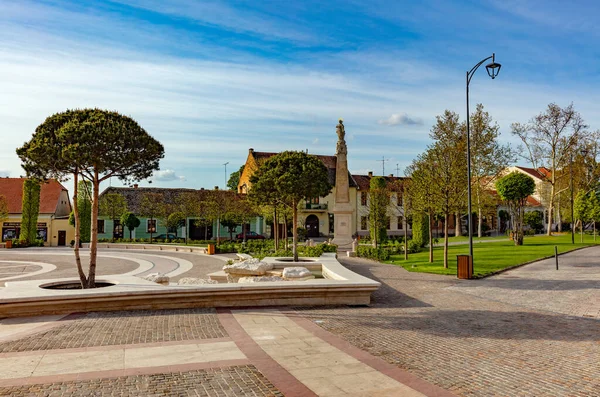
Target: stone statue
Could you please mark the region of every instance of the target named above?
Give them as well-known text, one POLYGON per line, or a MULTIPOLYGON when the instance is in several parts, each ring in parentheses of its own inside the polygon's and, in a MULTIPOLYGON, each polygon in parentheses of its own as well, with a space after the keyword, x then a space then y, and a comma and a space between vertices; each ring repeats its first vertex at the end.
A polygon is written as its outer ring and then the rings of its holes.
POLYGON ((342 118, 341 120, 340 118, 339 123, 336 127, 336 132, 338 136, 338 140, 336 150, 336 154, 347 154, 347 147, 345 141, 345 131, 342 118))

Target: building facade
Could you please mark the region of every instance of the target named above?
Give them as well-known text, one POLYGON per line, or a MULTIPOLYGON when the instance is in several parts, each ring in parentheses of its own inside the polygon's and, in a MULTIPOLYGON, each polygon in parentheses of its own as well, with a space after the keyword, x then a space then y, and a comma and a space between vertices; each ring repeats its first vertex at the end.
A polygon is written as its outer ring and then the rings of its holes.
MULTIPOLYGON (((67 246, 74 238, 75 228, 69 224, 68 219, 71 212, 71 204, 68 191, 63 185, 56 180, 52 179, 41 184, 39 212, 37 224, 37 238, 43 240, 46 246, 67 246)), ((22 218, 22 203, 24 178, 0 178, 0 195, 5 197, 8 207, 8 219, 0 223, 2 232, 2 242, 16 238, 19 238, 22 218)))

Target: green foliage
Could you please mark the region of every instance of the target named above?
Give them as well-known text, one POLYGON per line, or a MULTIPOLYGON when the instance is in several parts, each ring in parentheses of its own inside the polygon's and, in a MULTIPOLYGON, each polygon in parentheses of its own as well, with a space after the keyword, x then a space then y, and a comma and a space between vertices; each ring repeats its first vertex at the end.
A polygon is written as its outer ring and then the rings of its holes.
MULTIPOLYGON (((92 188, 90 183, 86 181, 80 181, 78 185, 77 197, 77 201, 79 216, 79 223, 80 241, 86 243, 90 241, 91 231, 91 218, 92 204, 91 200, 92 194, 92 188)), ((69 223, 71 226, 75 226, 75 220, 74 211, 72 211, 69 216, 69 223)))
POLYGON ((357 249, 357 256, 367 258, 379 261, 389 260, 391 254, 389 249, 382 247, 377 247, 377 248, 370 246, 359 246, 357 249))
POLYGON ((523 245, 523 217, 524 207, 528 196, 534 193, 535 189, 535 182, 531 177, 519 172, 513 172, 496 181, 496 188, 501 199, 506 202, 513 217, 513 230, 512 234, 515 245, 523 245))
POLYGON ((78 250, 75 250, 76 261, 83 288, 93 288, 95 284, 97 253, 96 247, 97 237, 96 223, 98 214, 97 202, 101 183, 114 176, 124 182, 138 181, 150 177, 154 171, 159 169, 159 160, 164 157, 164 147, 151 136, 133 119, 115 112, 98 109, 81 109, 66 111, 52 115, 37 127, 32 139, 17 150, 22 166, 29 175, 43 179, 54 177, 60 179, 79 174, 83 175, 92 183, 93 189, 92 200, 93 204, 91 218, 92 228, 89 273, 87 278, 81 267, 78 250))
POLYGON ((525 213, 523 219, 524 224, 530 227, 531 230, 535 233, 539 233, 543 232, 543 214, 539 211, 531 211, 525 213))
MULTIPOLYGON (((141 200, 139 210, 140 216, 148 218, 151 220, 156 220, 163 217, 165 208, 164 203, 164 196, 160 193, 155 193, 149 192, 145 193, 141 200)), ((156 232, 151 230, 150 235, 150 242, 152 242, 152 235, 156 232)))
POLYGON ((249 194, 255 203, 262 204, 284 203, 293 209, 293 244, 294 260, 298 259, 297 240, 297 206, 300 201, 325 196, 331 191, 332 187, 329 181, 327 169, 321 160, 304 152, 286 151, 271 157, 262 164, 250 179, 252 185, 249 194))
POLYGON ((417 247, 422 248, 426 246, 429 242, 429 219, 427 214, 423 213, 414 213, 413 217, 412 234, 412 241, 417 247))
POLYGON ((9 215, 8 204, 6 198, 4 195, 0 195, 0 222, 5 222, 8 218, 8 213, 9 215))
POLYGON ((117 193, 108 193, 101 196, 99 202, 99 215, 106 216, 112 220, 116 220, 120 219, 123 214, 127 212, 127 201, 121 194, 117 193))
POLYGON ((23 188, 22 213, 21 230, 19 240, 27 242, 29 245, 33 245, 37 237, 37 223, 39 212, 40 197, 41 185, 39 180, 30 178, 24 181, 23 188))
POLYGON ((227 183, 227 187, 231 190, 237 192, 238 188, 239 180, 241 176, 245 166, 243 165, 242 165, 239 170, 231 173, 227 183))
POLYGON ((21 239, 12 239, 12 247, 15 248, 39 247, 44 247, 44 241, 40 239, 34 239, 33 241, 29 242, 27 240, 21 239))
POLYGON ((373 237, 375 242, 375 246, 386 241, 387 237, 387 227, 388 221, 387 212, 390 201, 390 193, 387 187, 387 184, 384 178, 380 176, 377 176, 370 179, 369 200, 369 215, 370 233, 373 237))
POLYGON ((123 227, 126 227, 129 231, 130 240, 132 237, 132 233, 135 228, 139 227, 139 226, 141 222, 140 220, 134 213, 130 212, 126 212, 121 215, 120 222, 123 227))

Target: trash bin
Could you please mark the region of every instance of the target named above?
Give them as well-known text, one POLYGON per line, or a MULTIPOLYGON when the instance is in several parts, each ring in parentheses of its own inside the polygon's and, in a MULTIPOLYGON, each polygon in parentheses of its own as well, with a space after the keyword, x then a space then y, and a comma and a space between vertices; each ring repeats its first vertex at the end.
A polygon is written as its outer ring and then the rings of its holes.
POLYGON ((215 253, 215 244, 208 244, 207 254, 210 255, 214 255, 215 253))
POLYGON ((473 275, 473 266, 472 257, 469 255, 457 255, 457 278, 462 279, 471 279, 473 275))
POLYGON ((6 249, 8 249, 12 248, 12 240, 6 240, 5 245, 6 249))

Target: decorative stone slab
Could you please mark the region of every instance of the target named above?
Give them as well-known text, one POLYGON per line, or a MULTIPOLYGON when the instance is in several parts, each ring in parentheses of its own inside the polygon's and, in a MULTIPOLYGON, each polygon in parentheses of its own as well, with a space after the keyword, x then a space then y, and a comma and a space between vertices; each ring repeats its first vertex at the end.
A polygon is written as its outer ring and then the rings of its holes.
POLYGON ((169 276, 160 273, 152 273, 142 277, 144 279, 148 281, 154 282, 158 284, 165 285, 169 285, 169 280, 170 280, 169 276))
POLYGON ((307 268, 303 267, 285 267, 282 274, 284 279, 294 281, 301 281, 311 279, 315 278, 314 277, 311 272, 307 268))
POLYGON ((243 260, 253 259, 253 257, 251 255, 243 253, 236 253, 236 255, 240 260, 245 261, 243 260))
POLYGON ((218 284, 218 281, 217 281, 210 279, 204 279, 198 278, 187 277, 180 279, 177 284, 180 285, 197 285, 214 284, 218 284))
POLYGON ((231 274, 237 276, 261 276, 265 274, 267 270, 272 270, 273 265, 261 261, 255 258, 251 258, 238 263, 234 263, 230 265, 225 265, 223 269, 226 273, 231 274))
POLYGON ((238 279, 238 283, 251 283, 264 282, 268 282, 285 281, 283 278, 275 276, 263 276, 259 277, 242 277, 238 279))

